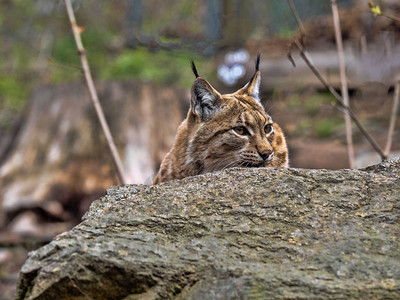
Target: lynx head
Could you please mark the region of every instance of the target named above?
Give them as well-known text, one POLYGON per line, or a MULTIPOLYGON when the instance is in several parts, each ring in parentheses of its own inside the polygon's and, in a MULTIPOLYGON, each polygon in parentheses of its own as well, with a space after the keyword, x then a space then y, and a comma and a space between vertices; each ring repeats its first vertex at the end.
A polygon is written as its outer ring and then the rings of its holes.
POLYGON ((173 146, 162 162, 154 181, 155 184, 165 181, 182 178, 232 167, 288 167, 288 153, 285 138, 280 128, 265 111, 259 99, 260 75, 259 68, 260 56, 258 54, 255 67, 255 72, 250 81, 245 86, 234 93, 222 95, 212 87, 208 81, 200 77, 192 61, 192 69, 196 77, 191 90, 191 104, 187 117, 180 126, 173 146))
POLYGON ((260 76, 259 66, 260 56, 258 54, 255 66, 255 73, 245 86, 234 93, 221 95, 204 79, 200 77, 193 62, 192 68, 196 78, 191 89, 191 106, 188 116, 189 139, 186 154, 186 164, 196 162, 198 168, 202 169, 201 173, 214 171, 230 167, 256 167, 265 166, 271 163, 274 157, 274 150, 272 145, 275 134, 275 127, 271 117, 264 110, 259 98, 260 76))

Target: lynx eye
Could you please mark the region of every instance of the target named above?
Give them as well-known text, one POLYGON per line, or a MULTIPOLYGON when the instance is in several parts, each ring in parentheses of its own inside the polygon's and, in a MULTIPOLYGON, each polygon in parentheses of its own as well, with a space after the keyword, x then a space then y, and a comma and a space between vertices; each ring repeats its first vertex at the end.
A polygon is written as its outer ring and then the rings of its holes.
POLYGON ((267 124, 266 126, 265 124, 264 131, 267 135, 268 134, 271 133, 272 129, 273 129, 272 124, 267 124))
POLYGON ((235 127, 233 128, 234 132, 240 135, 247 135, 249 134, 247 130, 244 126, 237 126, 239 127, 235 127))

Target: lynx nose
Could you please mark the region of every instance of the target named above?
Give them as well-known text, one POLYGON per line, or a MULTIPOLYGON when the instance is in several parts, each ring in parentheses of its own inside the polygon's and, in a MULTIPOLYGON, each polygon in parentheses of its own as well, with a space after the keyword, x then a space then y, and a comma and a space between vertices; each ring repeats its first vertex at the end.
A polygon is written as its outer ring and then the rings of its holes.
POLYGON ((270 159, 270 157, 273 152, 272 150, 264 150, 260 152, 259 153, 260 157, 261 156, 264 161, 268 159, 269 157, 270 159))

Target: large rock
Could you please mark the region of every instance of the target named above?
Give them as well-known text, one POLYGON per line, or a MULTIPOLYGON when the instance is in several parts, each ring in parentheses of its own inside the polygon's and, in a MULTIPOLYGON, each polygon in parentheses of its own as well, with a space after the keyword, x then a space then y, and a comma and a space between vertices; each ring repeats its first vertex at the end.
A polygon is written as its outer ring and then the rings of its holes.
POLYGON ((337 171, 294 169, 233 169, 153 186, 132 185, 111 188, 104 197, 94 202, 81 224, 57 237, 49 244, 30 254, 21 271, 17 299, 197 299, 300 299, 304 298, 321 299, 400 299, 400 158, 365 170, 343 170, 337 171))

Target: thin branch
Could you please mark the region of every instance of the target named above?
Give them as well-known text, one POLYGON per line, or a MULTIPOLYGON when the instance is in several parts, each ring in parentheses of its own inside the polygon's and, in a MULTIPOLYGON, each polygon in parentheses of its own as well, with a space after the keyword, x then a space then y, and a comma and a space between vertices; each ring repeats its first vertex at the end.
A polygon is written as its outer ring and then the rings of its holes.
POLYGON ((120 184, 127 184, 128 182, 124 174, 123 170, 123 166, 114 142, 98 98, 86 56, 84 47, 83 46, 80 35, 80 29, 77 25, 73 9, 70 0, 65 0, 65 4, 75 40, 81 60, 83 70, 92 101, 93 103, 98 117, 103 131, 105 135, 110 153, 113 159, 113 162, 116 168, 118 177, 120 184))
POLYGON ((297 43, 295 44, 299 47, 300 46, 299 51, 300 49, 300 55, 312 71, 321 82, 327 90, 329 90, 335 98, 339 104, 341 106, 348 112, 351 118, 359 129, 362 134, 364 135, 371 145, 380 156, 383 161, 386 157, 379 146, 373 138, 364 128, 350 107, 346 106, 345 105, 342 98, 335 90, 326 80, 315 66, 310 59, 302 46, 297 43))
MULTIPOLYGON (((341 85, 341 91, 343 102, 346 107, 349 107, 349 97, 346 77, 345 68, 344 55, 342 39, 339 16, 336 0, 331 0, 332 13, 335 32, 335 36, 337 47, 339 62, 340 75, 341 85)), ((351 120, 349 114, 345 110, 344 115, 346 130, 346 137, 348 154, 349 164, 351 169, 355 169, 355 163, 354 150, 352 136, 352 127, 351 120)))
POLYGON ((368 3, 367 3, 372 13, 374 13, 375 16, 382 16, 394 21, 399 22, 400 22, 400 18, 397 17, 386 13, 387 12, 382 12, 378 4, 377 6, 373 1, 368 1, 368 3))
MULTIPOLYGON (((287 0, 287 2, 294 16, 298 27, 300 32, 300 34, 298 37, 299 42, 303 45, 304 43, 305 31, 304 26, 298 14, 294 4, 293 0, 287 0)), ((292 55, 292 51, 294 47, 294 40, 292 40, 291 44, 290 42, 290 47, 288 52, 287 57, 294 67, 296 67, 296 64, 294 59, 292 55)))
POLYGON ((386 13, 382 13, 381 15, 385 17, 394 21, 400 22, 400 18, 390 15, 386 13))
MULTIPOLYGON (((396 117, 399 105, 400 91, 400 78, 398 77, 395 84, 395 89, 393 103, 393 108, 392 108, 390 120, 388 132, 387 141, 384 152, 385 156, 388 157, 390 153, 393 137, 393 135, 395 127, 396 117)), ((382 12, 378 4, 377 6, 373 1, 368 1, 368 5, 372 13, 376 16, 381 16, 385 17, 394 21, 400 22, 400 18, 390 15, 385 12, 382 12)))
MULTIPOLYGON (((288 57, 291 57, 291 52, 294 46, 296 46, 300 52, 301 57, 310 69, 314 74, 320 81, 325 88, 330 91, 337 101, 341 107, 346 110, 360 131, 365 137, 374 149, 380 156, 383 161, 386 157, 381 149, 370 134, 366 131, 350 107, 345 105, 342 98, 336 91, 327 81, 322 75, 320 71, 316 67, 307 53, 303 45, 299 39, 295 38, 291 44, 288 55, 288 57)), ((293 14, 297 14, 295 6, 291 6, 293 14)))
POLYGON ((288 3, 294 16, 298 27, 300 31, 301 36, 301 40, 305 35, 305 31, 304 26, 301 20, 301 19, 298 14, 294 4, 293 0, 287 0, 288 3))
POLYGON ((395 85, 395 89, 393 103, 393 107, 391 113, 389 128, 388 133, 387 141, 384 153, 385 153, 386 157, 388 157, 390 153, 393 138, 393 134, 394 132, 397 113, 399 107, 400 95, 400 78, 397 78, 395 85))

